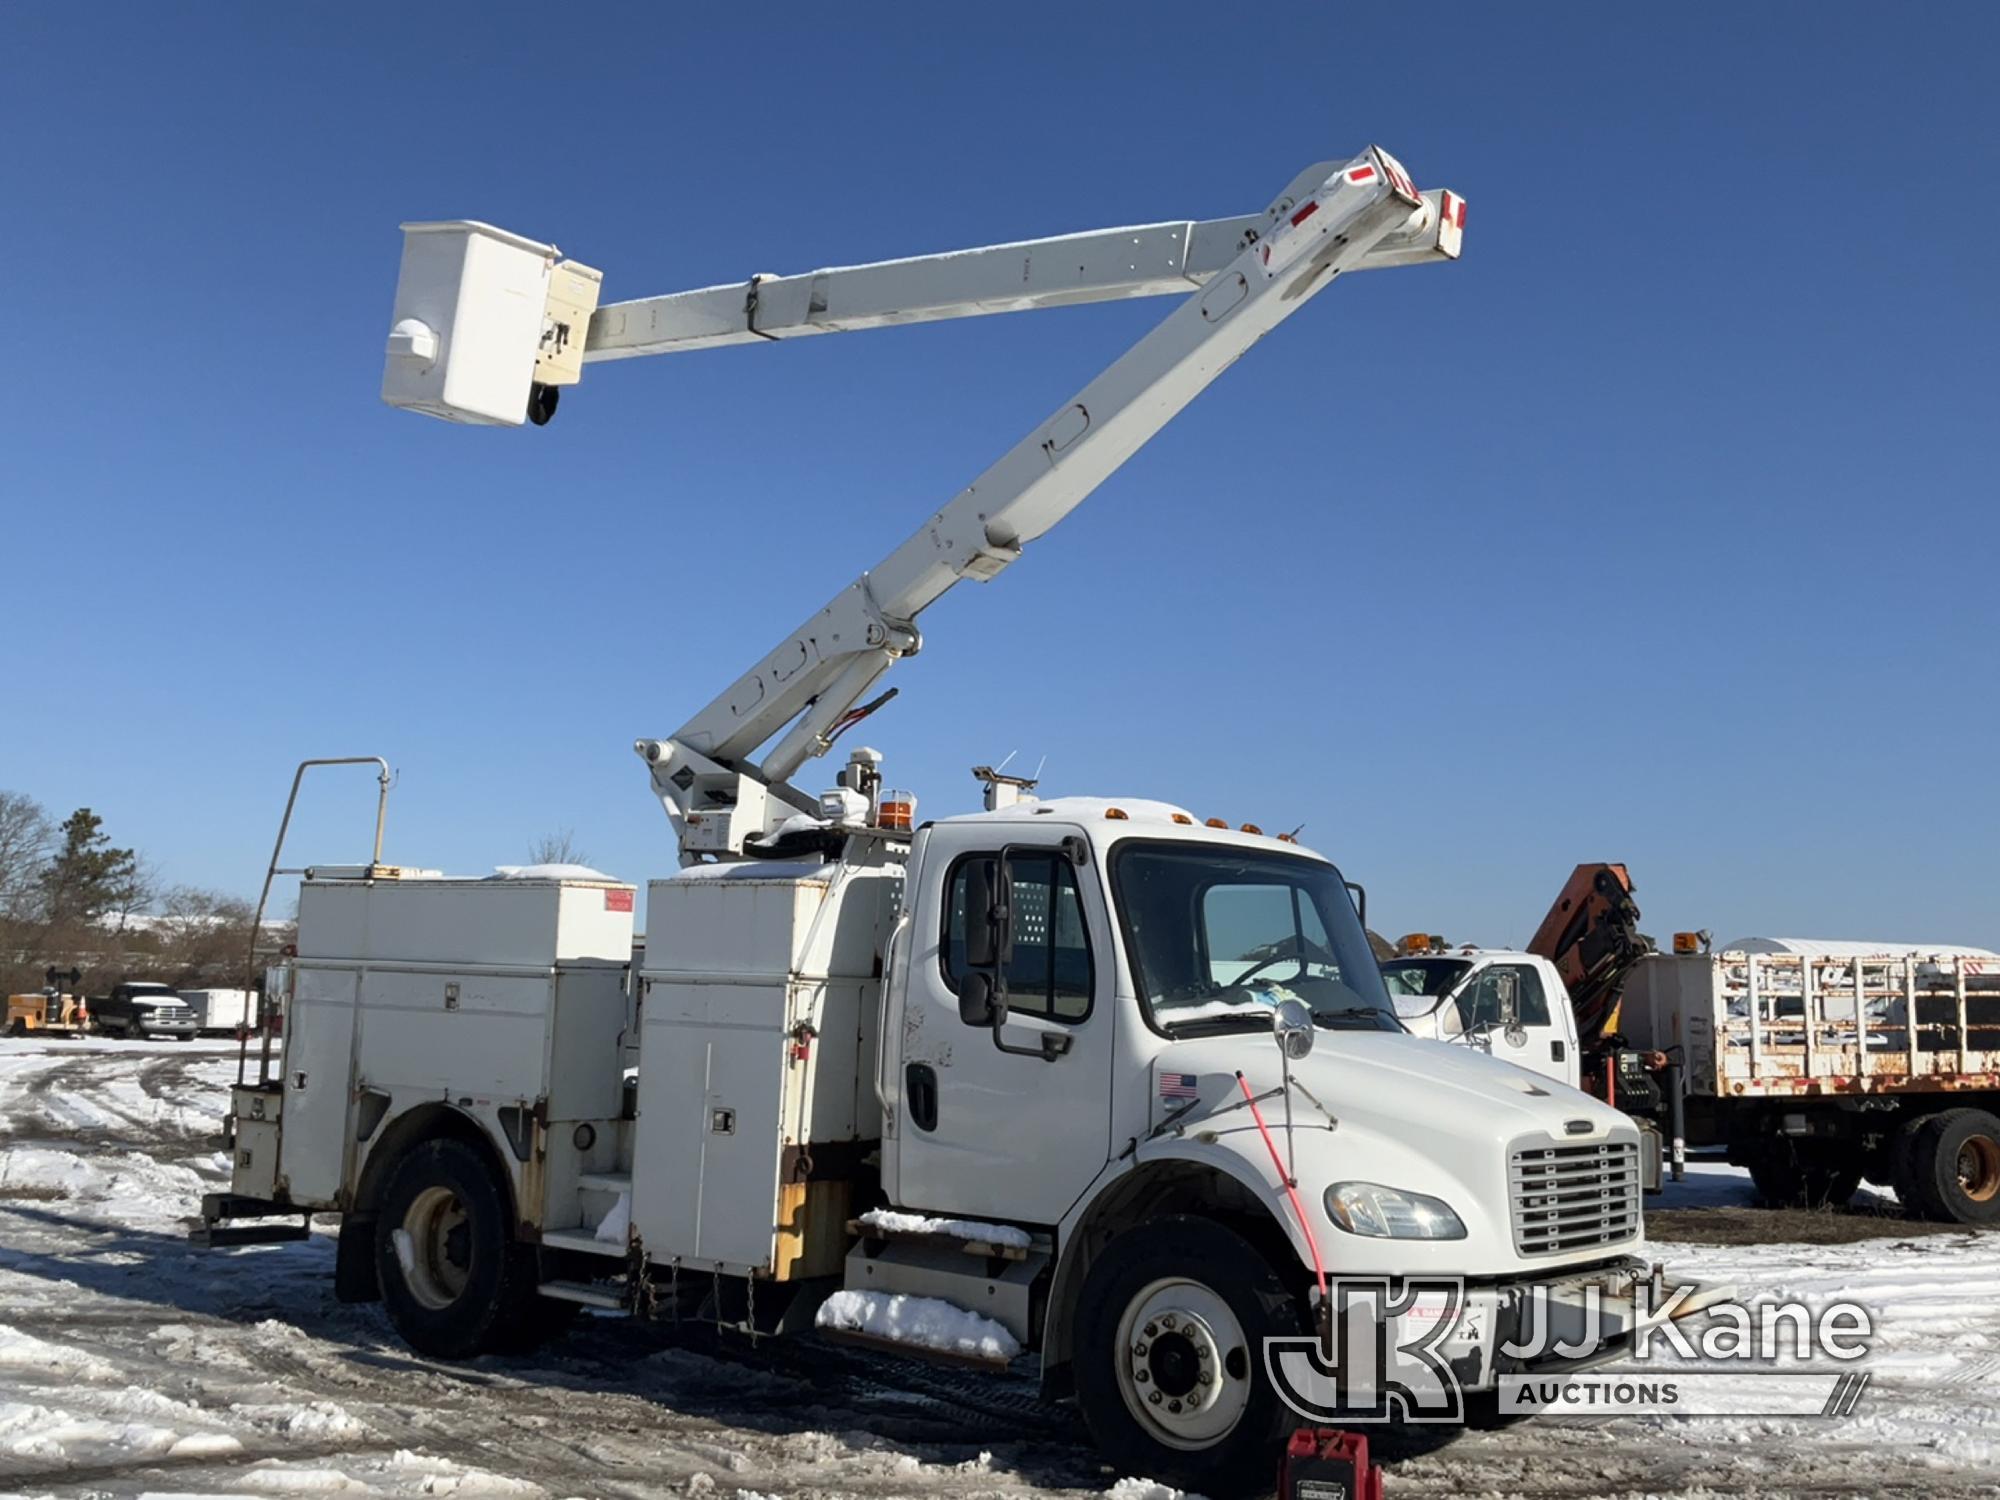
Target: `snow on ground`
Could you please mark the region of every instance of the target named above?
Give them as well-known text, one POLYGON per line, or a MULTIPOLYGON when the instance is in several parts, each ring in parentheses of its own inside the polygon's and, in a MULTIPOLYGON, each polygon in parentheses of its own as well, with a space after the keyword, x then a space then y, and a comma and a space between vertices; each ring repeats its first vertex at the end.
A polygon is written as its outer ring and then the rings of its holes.
MULTIPOLYGON (((967 1500, 1026 1494, 1168 1500, 1169 1489, 1103 1469, 1068 1408, 1040 1403, 1028 1382, 917 1365, 799 1340, 748 1350, 596 1318, 535 1356, 446 1365, 411 1355, 376 1309, 333 1301, 329 1225, 303 1243, 198 1253, 184 1239, 201 1192, 224 1186, 228 1167, 215 1134, 236 1062, 228 1045, 0 1040, 0 1495, 214 1496, 373 1495, 859 1500, 922 1495, 967 1500)), ((1854 1297, 1882 1313, 1871 1385, 1851 1419, 1535 1419, 1498 1431, 1415 1429, 1371 1435, 1395 1496, 1669 1497, 1834 1495, 2000 1496, 2000 1239, 1885 1222, 1849 1243, 1702 1244, 1699 1213, 1749 1202, 1742 1175, 1700 1165, 1669 1197, 1676 1237, 1655 1250, 1676 1272, 1815 1301, 1854 1297)))

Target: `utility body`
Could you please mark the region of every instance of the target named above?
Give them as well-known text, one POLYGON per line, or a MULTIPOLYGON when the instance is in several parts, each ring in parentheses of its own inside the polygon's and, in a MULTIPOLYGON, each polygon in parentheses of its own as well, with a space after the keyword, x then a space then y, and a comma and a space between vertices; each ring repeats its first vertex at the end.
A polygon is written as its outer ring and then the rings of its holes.
POLYGON ((1465 211, 1453 194, 1419 194, 1394 159, 1376 150, 1308 168, 1261 212, 1230 220, 1113 230, 594 307, 598 276, 537 243, 474 224, 407 226, 384 398, 436 416, 501 425, 552 415, 554 394, 592 360, 1178 290, 1183 306, 672 734, 637 746, 678 837, 680 868, 647 887, 644 956, 634 959, 636 887, 576 870, 470 880, 390 866, 373 861, 305 872, 282 1048, 245 1072, 234 1098, 235 1191, 204 1206, 213 1242, 254 1236, 253 1216, 340 1212, 340 1294, 383 1298, 398 1329, 427 1353, 457 1356, 534 1339, 575 1306, 717 1321, 755 1335, 819 1326, 825 1336, 904 1339, 896 1297, 921 1299, 956 1330, 936 1351, 998 1365, 1025 1352, 1053 1391, 1075 1393, 1100 1444, 1123 1471, 1180 1477, 1214 1494, 1265 1487, 1290 1417, 1262 1371, 1265 1340, 1315 1331, 1325 1276, 1439 1274, 1465 1278, 1468 1300, 1444 1347, 1464 1389, 1486 1392, 1511 1365, 1500 1350, 1539 1289, 1558 1324, 1601 1300, 1592 1358, 1622 1349, 1648 1280, 1633 1122, 1573 1089, 1409 1036, 1394 1017, 1349 887, 1331 861, 1288 840, 1137 798, 1035 798, 1032 784, 981 768, 986 810, 920 824, 871 749, 857 749, 817 796, 790 778, 885 701, 878 680, 920 644, 915 617, 959 580, 996 577, 1253 343, 1346 271, 1455 259, 1465 211))

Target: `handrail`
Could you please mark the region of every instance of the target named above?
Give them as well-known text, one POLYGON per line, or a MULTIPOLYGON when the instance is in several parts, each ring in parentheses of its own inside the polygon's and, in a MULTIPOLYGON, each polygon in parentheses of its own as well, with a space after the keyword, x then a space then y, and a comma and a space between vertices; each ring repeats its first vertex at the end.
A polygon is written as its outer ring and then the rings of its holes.
MULTIPOLYGON (((393 776, 387 760, 378 756, 352 756, 307 759, 298 764, 250 929, 246 959, 244 988, 258 993, 257 1029, 261 1036, 259 1084, 267 1083, 271 1046, 271 1032, 267 1013, 268 997, 256 980, 256 958, 263 918, 273 880, 280 871, 282 852, 305 771, 314 767, 371 764, 377 766, 379 787, 370 870, 380 865, 386 815, 386 802, 393 776)), ((247 1073, 247 1052, 248 1034, 240 1038, 237 1083, 241 1086, 247 1073)))

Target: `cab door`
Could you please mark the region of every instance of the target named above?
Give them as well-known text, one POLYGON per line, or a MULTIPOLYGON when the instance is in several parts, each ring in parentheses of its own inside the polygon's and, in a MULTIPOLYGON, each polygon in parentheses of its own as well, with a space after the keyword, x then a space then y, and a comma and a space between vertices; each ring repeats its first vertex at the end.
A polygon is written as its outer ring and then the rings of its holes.
POLYGON ((884 1038, 885 1071, 893 1069, 889 1191, 897 1205, 930 1213, 1055 1224, 1100 1173, 1109 1157, 1115 978, 1109 913, 1088 844, 1072 826, 944 824, 929 829, 908 934, 907 980, 900 1010, 884 1038), (1003 965, 1007 1020, 998 1028, 962 1019, 960 997, 968 973, 968 888, 979 863, 1011 914, 1011 951, 1003 965))
POLYGON ((1581 1076, 1576 1054, 1574 1024, 1560 990, 1553 996, 1534 962, 1501 960, 1483 965, 1465 979, 1451 997, 1463 1037, 1485 1048, 1495 1057, 1574 1087, 1581 1076))

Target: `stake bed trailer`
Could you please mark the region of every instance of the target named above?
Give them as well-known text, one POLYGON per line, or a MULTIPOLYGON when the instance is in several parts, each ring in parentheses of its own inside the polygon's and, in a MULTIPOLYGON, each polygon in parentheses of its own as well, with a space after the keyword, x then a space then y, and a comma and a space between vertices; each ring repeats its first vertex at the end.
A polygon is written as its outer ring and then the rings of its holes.
POLYGON ((989 581, 1073 508, 1228 365, 1345 271, 1456 258, 1465 213, 1453 194, 1418 194, 1395 159, 1376 149, 1305 170, 1263 212, 1238 219, 1125 229, 747 283, 594 310, 599 276, 538 243, 472 223, 407 225, 384 399, 447 419, 505 425, 550 417, 556 392, 593 360, 1179 290, 1183 306, 671 736, 637 745, 678 836, 682 870, 650 885, 645 958, 629 973, 635 888, 570 870, 470 881, 397 868, 371 863, 305 871, 282 1054, 243 1079, 234 1099, 235 1193, 204 1205, 214 1239, 254 1237, 251 1216, 340 1211, 339 1293, 384 1299, 400 1332, 427 1353, 455 1356, 533 1339, 575 1305, 709 1319, 762 1334, 820 1323, 872 1336, 885 1293, 932 1299, 976 1335, 961 1344, 989 1363, 1029 1350, 1051 1389, 1074 1391, 1101 1446, 1124 1471, 1178 1477, 1215 1494, 1265 1487, 1289 1417, 1262 1370, 1266 1340, 1310 1332, 1327 1306, 1325 1276, 1437 1272, 1466 1278, 1466 1307, 1442 1347, 1464 1389, 1482 1391, 1523 1361, 1499 1352, 1539 1292, 1546 1331, 1574 1340, 1601 1294, 1598 1358, 1624 1346, 1648 1284, 1632 1123, 1580 1093, 1408 1036, 1394 1023, 1350 891, 1331 862, 1295 844, 1138 799, 1032 798, 1029 784, 984 770, 988 811, 919 825, 862 748, 818 798, 788 779, 884 700, 866 695, 919 641, 915 617, 962 578, 989 581))

